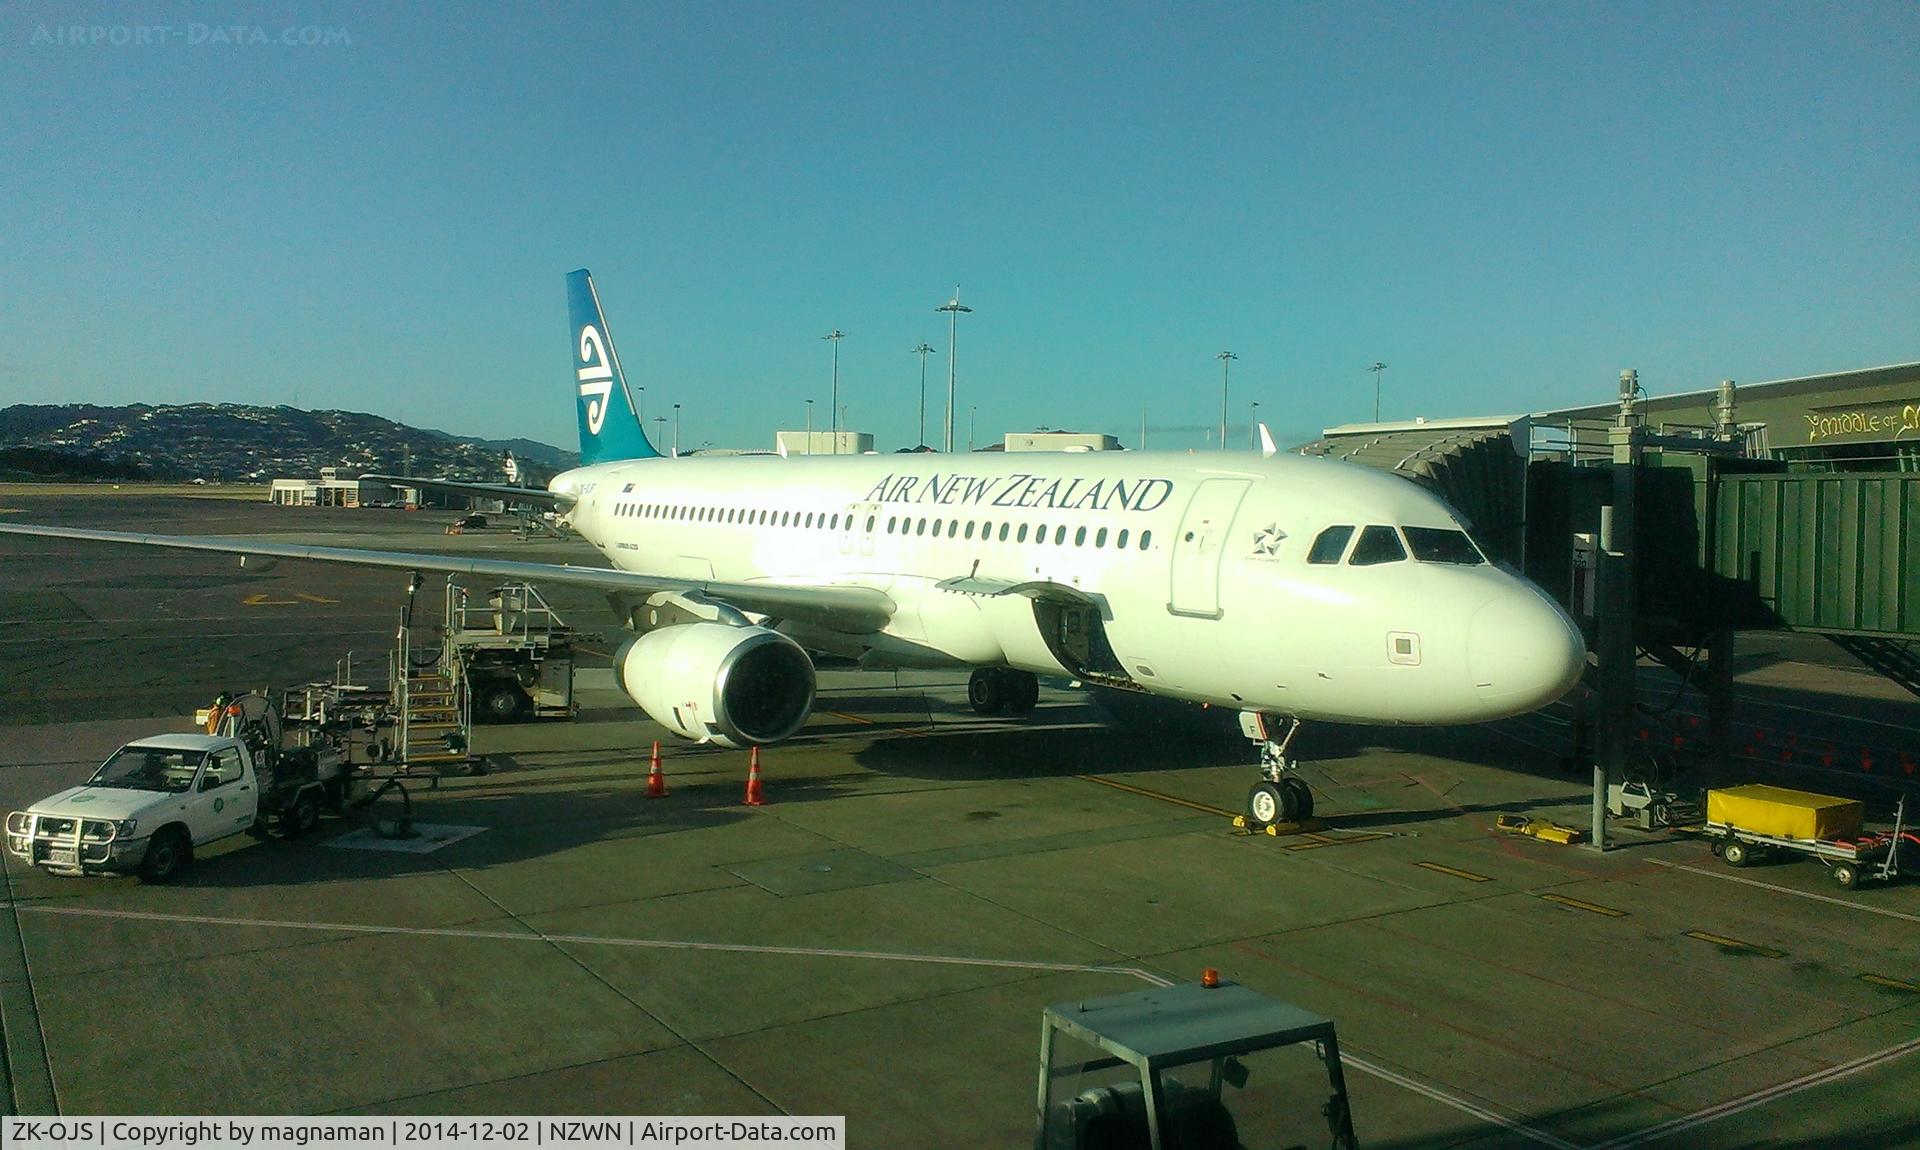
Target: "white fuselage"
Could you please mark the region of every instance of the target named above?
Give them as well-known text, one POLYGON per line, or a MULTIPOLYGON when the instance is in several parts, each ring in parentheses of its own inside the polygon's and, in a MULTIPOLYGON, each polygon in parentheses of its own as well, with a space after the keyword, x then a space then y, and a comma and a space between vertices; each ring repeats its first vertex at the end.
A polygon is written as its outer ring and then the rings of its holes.
POLYGON ((1313 719, 1363 723, 1461 723, 1527 712, 1559 697, 1578 676, 1586 652, 1572 620, 1533 585, 1488 563, 1402 560, 1360 565, 1350 561, 1365 527, 1389 527, 1403 545, 1415 536, 1404 528, 1464 531, 1447 505, 1411 481, 1351 464, 1286 455, 1127 452, 650 459, 587 466, 555 476, 550 489, 575 497, 570 524, 621 569, 699 581, 868 587, 889 595, 896 609, 883 630, 859 634, 782 624, 802 645, 896 665, 996 665, 1131 684, 1154 694, 1313 719), (1356 529, 1332 562, 1309 562, 1309 550, 1324 530, 1344 525, 1356 529), (1096 653, 1087 660, 1062 658, 1062 650, 1096 653))

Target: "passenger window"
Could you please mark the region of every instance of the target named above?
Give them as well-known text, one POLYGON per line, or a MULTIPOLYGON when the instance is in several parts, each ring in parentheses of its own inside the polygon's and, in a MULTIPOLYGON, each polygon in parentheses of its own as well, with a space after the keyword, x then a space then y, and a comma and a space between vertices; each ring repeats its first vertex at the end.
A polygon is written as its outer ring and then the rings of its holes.
POLYGON ((914 533, 918 536, 926 534, 927 521, 924 517, 917 520, 914 533))
POLYGON ((1466 533, 1457 530, 1422 527, 1404 527, 1403 532, 1415 559, 1422 562, 1468 565, 1480 565, 1486 561, 1466 533))
POLYGON ((1108 529, 1103 527, 1097 531, 1095 545, 1099 548, 1105 548, 1108 534, 1108 529))
POLYGON ((959 528, 959 520, 953 520, 948 523, 947 535, 949 539, 955 538, 959 528))
POLYGON ((1009 525, 1003 522, 998 529, 997 540, 1003 542, 1007 540, 1009 532, 1009 525))
POLYGON ((1121 549, 1125 549, 1128 545, 1130 530, 1122 528, 1118 533, 1116 537, 1116 548, 1121 549))
POLYGON ((976 525, 974 521, 969 520, 966 524, 964 532, 964 538, 968 540, 973 539, 976 528, 976 525))
POLYGON ((1145 551, 1149 549, 1151 534, 1151 530, 1143 530, 1140 536, 1139 549, 1145 551))
POLYGON ((1408 557, 1398 534, 1392 527, 1373 525, 1363 530, 1348 563, 1357 566, 1375 565, 1400 561, 1408 557))
POLYGON ((1312 564, 1335 564, 1339 563, 1354 532, 1354 528, 1348 524, 1326 528, 1316 537, 1307 557, 1307 561, 1312 564))
POLYGON ((940 518, 935 518, 932 522, 932 531, 934 536, 938 537, 941 532, 942 522, 940 518))
POLYGON ((1027 525, 1023 524, 1019 526, 1017 536, 1017 542, 1024 543, 1027 539, 1029 529, 1027 525))
POLYGON ((1087 528, 1083 526, 1076 529, 1074 540, 1074 546, 1079 547, 1084 546, 1087 536, 1087 528))
POLYGON ((897 521, 897 517, 890 516, 887 525, 887 533, 891 534, 895 533, 897 521))

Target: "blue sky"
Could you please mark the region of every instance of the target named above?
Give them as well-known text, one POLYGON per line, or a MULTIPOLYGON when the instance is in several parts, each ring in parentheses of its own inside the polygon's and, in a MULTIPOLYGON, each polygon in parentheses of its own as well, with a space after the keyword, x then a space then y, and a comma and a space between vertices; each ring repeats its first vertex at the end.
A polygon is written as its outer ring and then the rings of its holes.
POLYGON ((683 442, 760 447, 828 406, 830 329, 842 328, 840 395, 850 422, 890 448, 914 441, 920 341, 929 341, 930 441, 945 377, 946 322, 932 310, 961 284, 960 438, 976 405, 980 441, 1042 425, 1113 431, 1132 447, 1145 411, 1151 447, 1199 447, 1220 413, 1220 349, 1233 349, 1233 443, 1244 442, 1250 400, 1283 439, 1372 415, 1371 362, 1383 360, 1385 417, 1480 415, 1606 401, 1625 366, 1657 393, 1920 359, 1920 8, 1911 4, 985 5, 680 4, 453 7, 262 4, 195 6, 13 3, 0 10, 0 403, 228 400, 364 410, 468 434, 574 442, 563 274, 592 267, 626 368, 650 414, 683 403, 683 442), (300 44, 338 28, 347 43, 300 44))

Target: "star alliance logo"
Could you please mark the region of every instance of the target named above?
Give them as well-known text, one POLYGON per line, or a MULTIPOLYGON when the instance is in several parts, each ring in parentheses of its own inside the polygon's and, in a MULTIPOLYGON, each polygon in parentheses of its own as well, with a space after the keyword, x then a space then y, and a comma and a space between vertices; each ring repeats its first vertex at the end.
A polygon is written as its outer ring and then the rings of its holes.
POLYGON ((1256 533, 1252 556, 1258 559, 1272 559, 1277 558, 1282 541, 1286 538, 1286 533, 1273 523, 1256 533))

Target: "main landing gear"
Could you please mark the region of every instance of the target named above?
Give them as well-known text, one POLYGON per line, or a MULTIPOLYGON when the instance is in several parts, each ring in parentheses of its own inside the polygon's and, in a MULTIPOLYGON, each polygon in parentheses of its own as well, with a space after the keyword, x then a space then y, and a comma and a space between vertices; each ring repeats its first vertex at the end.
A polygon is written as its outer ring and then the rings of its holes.
POLYGON ((968 688, 968 699, 973 709, 980 715, 1028 714, 1036 707, 1039 695, 1038 679, 1031 673, 1007 667, 982 667, 971 672, 968 688))
POLYGON ((1249 789, 1247 800, 1247 817, 1250 825, 1259 830, 1277 823, 1297 823, 1312 818, 1314 795, 1297 773, 1298 764, 1287 759, 1286 754, 1301 725, 1299 721, 1289 716, 1275 716, 1256 711, 1244 711, 1239 715, 1242 732, 1259 747, 1261 781, 1249 789), (1275 731, 1283 726, 1283 733, 1275 731))

